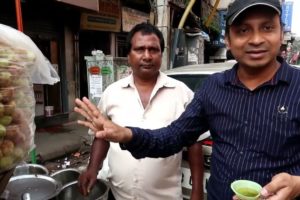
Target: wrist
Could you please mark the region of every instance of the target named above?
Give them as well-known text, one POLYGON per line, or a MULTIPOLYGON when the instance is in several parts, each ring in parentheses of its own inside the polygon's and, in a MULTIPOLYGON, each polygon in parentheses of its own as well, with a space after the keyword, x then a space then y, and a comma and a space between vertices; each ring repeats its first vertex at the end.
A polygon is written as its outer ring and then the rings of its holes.
POLYGON ((125 134, 123 139, 123 143, 128 143, 132 138, 132 133, 131 129, 127 128, 125 128, 125 132, 124 130, 125 134))
POLYGON ((98 174, 98 171, 101 170, 102 166, 95 166, 91 164, 90 163, 87 167, 86 171, 88 171, 94 174, 98 174))

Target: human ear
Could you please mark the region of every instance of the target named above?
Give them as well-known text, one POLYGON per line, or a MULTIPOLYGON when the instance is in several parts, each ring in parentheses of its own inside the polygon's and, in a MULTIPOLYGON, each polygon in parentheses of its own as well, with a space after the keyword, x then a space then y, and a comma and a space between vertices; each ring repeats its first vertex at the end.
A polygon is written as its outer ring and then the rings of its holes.
POLYGON ((229 50, 230 50, 230 40, 228 35, 225 35, 225 41, 226 49, 229 50))

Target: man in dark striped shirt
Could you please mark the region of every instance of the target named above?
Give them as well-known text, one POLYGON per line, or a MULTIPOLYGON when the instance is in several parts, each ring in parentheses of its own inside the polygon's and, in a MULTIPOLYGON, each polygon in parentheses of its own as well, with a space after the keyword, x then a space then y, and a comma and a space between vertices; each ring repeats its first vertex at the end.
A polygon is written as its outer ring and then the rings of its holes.
POLYGON ((246 179, 258 182, 264 187, 261 193, 266 199, 279 200, 293 199, 300 195, 300 70, 288 65, 282 58, 277 57, 283 38, 283 29, 280 18, 281 14, 281 6, 279 0, 236 0, 229 8, 227 18, 226 43, 238 63, 230 70, 210 76, 200 89, 196 92, 194 98, 180 118, 167 127, 155 130, 148 130, 137 128, 127 128, 121 127, 103 118, 93 105, 85 98, 81 102, 78 98, 75 102, 78 106, 75 110, 94 122, 79 121, 80 124, 90 127, 98 127, 97 137, 116 142, 122 142, 121 147, 130 151, 135 158, 150 157, 166 157, 180 151, 183 146, 188 146, 194 143, 201 134, 210 130, 214 142, 211 163, 211 175, 207 185, 208 199, 228 200, 233 198, 233 193, 230 188, 230 184, 236 179, 246 179))

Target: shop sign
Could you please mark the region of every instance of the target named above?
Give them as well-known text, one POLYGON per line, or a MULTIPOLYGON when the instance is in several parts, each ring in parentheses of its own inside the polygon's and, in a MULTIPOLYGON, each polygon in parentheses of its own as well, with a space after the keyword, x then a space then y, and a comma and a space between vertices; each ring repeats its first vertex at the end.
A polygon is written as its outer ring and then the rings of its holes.
POLYGON ((92 10, 99 11, 99 3, 98 1, 100 0, 57 0, 57 1, 72 5, 73 5, 84 8, 92 10))
POLYGON ((96 66, 93 66, 88 69, 88 70, 90 74, 96 75, 100 74, 101 70, 100 67, 96 66))
POLYGON ((293 2, 283 2, 282 7, 282 16, 281 14, 282 21, 284 25, 284 31, 289 32, 291 31, 292 18, 293 10, 293 2))
POLYGON ((113 32, 120 32, 121 28, 121 22, 120 18, 118 18, 104 14, 101 13, 97 14, 82 13, 81 15, 80 26, 81 29, 86 30, 106 31, 113 32))
POLYGON ((123 7, 122 8, 122 24, 123 30, 124 32, 128 32, 137 24, 148 21, 149 19, 149 14, 147 13, 142 12, 131 8, 123 7))
POLYGON ((99 2, 99 12, 97 13, 82 13, 81 15, 80 28, 84 30, 95 30, 113 32, 120 32, 121 28, 121 10, 120 1, 118 0, 98 0, 99 2))

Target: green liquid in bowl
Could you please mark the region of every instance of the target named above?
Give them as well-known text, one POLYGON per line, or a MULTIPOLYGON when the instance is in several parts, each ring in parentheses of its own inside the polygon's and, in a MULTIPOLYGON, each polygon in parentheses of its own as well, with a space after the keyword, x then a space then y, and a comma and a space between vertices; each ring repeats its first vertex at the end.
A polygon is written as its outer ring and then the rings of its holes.
POLYGON ((259 193, 259 192, 253 189, 249 188, 239 188, 238 187, 237 192, 245 196, 250 197, 256 197, 259 193))

